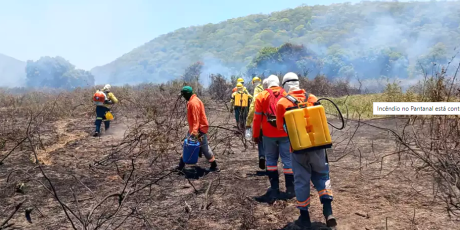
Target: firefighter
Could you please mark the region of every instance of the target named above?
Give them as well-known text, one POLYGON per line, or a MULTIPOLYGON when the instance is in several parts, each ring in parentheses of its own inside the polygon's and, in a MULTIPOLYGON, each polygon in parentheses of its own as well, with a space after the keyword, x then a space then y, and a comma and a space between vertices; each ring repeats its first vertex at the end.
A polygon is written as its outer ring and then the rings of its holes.
MULTIPOLYGON (((254 85, 254 90, 253 99, 250 105, 246 123, 246 129, 250 129, 252 126, 253 121, 254 117, 254 113, 255 99, 258 95, 260 93, 265 90, 264 89, 261 80, 259 77, 254 77, 252 81, 253 87, 254 85)), ((265 156, 263 148, 263 143, 262 139, 259 139, 258 147, 259 167, 261 169, 265 169, 266 167, 265 160, 265 156)), ((260 133, 261 137, 263 135, 261 129, 260 133)))
MULTIPOLYGON (((245 91, 244 87, 241 83, 237 83, 237 91, 232 94, 231 103, 231 108, 233 108, 235 113, 235 117, 238 129, 243 129, 244 125, 246 122, 246 118, 248 111, 249 104, 252 97, 249 93, 245 93, 247 92, 247 90, 245 91)), ((233 110, 230 111, 233 112, 233 110)))
MULTIPOLYGON (((237 81, 237 85, 239 84, 240 82, 243 86, 244 92, 248 94, 250 93, 248 92, 246 87, 244 87, 244 79, 242 78, 238 78, 237 81)), ((232 93, 236 92, 238 90, 238 86, 237 86, 232 90, 232 93)))
POLYGON ((97 91, 96 94, 101 93, 102 93, 104 100, 105 98, 104 102, 100 101, 95 101, 96 107, 96 119, 95 124, 96 128, 94 133, 93 136, 95 137, 99 136, 101 131, 100 130, 102 122, 103 121, 104 121, 105 129, 106 132, 110 127, 110 122, 111 121, 106 118, 106 114, 110 111, 109 105, 112 105, 118 103, 118 100, 110 90, 111 90, 111 86, 108 84, 106 84, 103 89, 97 91))
MULTIPOLYGON (((193 91, 192 86, 184 86, 181 91, 181 96, 185 98, 188 101, 187 106, 187 118, 189 126, 188 136, 193 139, 198 139, 201 145, 200 148, 200 154, 204 155, 210 164, 209 171, 220 171, 213 153, 208 143, 207 134, 209 127, 208 121, 205 112, 204 104, 202 102, 193 91)), ((179 164, 176 168, 176 170, 181 171, 185 167, 185 163, 181 156, 179 164)))
POLYGON ((280 198, 278 168, 277 164, 280 157, 282 161, 286 185, 286 194, 285 198, 288 199, 295 197, 294 190, 294 178, 291 164, 290 153, 290 144, 287 133, 283 130, 278 130, 276 124, 275 110, 277 101, 285 95, 284 89, 279 86, 279 77, 272 75, 268 77, 267 84, 268 88, 259 94, 256 99, 255 106, 255 112, 253 124, 253 141, 258 144, 261 138, 260 131, 262 125, 264 151, 266 159, 267 172, 270 183, 270 187, 264 195, 254 198, 260 202, 265 202, 271 204, 279 198, 280 198))
MULTIPOLYGON (((325 149, 319 150, 314 150, 292 151, 291 157, 293 170, 295 179, 295 192, 298 204, 296 205, 300 211, 300 217, 293 224, 296 228, 307 229, 311 227, 311 223, 308 209, 310 205, 310 180, 318 192, 320 200, 323 206, 323 214, 325 218, 327 226, 331 228, 337 226, 336 220, 333 216, 331 203, 333 198, 329 174, 329 167, 325 149)), ((276 111, 277 115, 277 127, 279 131, 284 130, 284 115, 287 109, 295 106, 299 102, 307 102, 307 106, 319 105, 318 99, 312 94, 307 94, 304 89, 300 89, 298 77, 295 73, 289 72, 283 78, 282 85, 289 96, 283 98, 279 100, 276 111)))

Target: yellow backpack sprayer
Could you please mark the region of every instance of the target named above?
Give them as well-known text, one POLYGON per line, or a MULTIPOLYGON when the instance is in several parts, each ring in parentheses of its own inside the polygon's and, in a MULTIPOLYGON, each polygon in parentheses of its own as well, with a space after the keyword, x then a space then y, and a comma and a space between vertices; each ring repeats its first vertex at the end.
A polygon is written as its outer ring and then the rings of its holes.
POLYGON ((246 94, 242 92, 237 92, 235 96, 235 106, 244 107, 248 107, 249 98, 248 94, 246 94))
POLYGON ((323 149, 332 147, 332 141, 328 125, 329 124, 335 128, 340 130, 344 128, 345 124, 343 117, 339 109, 335 103, 328 99, 324 98, 319 99, 313 106, 307 106, 309 94, 308 93, 305 102, 300 102, 290 94, 285 97, 296 105, 294 107, 288 108, 284 118, 285 122, 285 129, 288 134, 290 140, 291 146, 294 151, 323 149), (337 128, 328 122, 326 116, 325 108, 319 103, 322 100, 326 100, 331 102, 339 112, 339 116, 342 121, 342 128, 337 128))

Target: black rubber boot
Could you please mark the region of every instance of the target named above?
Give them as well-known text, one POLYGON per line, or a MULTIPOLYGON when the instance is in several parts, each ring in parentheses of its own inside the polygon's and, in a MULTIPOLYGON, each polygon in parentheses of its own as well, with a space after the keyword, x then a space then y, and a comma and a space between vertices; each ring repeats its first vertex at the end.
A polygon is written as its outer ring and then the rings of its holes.
POLYGON ((335 218, 333 217, 332 208, 332 204, 331 206, 332 200, 328 199, 323 199, 321 201, 323 205, 323 214, 326 220, 326 225, 329 227, 335 227, 337 226, 337 222, 335 218))
POLYGON ((308 210, 300 210, 300 215, 298 219, 294 222, 294 226, 298 228, 296 229, 308 230, 312 229, 312 226, 308 210))
POLYGON ((259 168, 261 169, 265 169, 266 167, 266 162, 264 157, 260 157, 259 160, 259 168))
POLYGON ((210 165, 209 171, 214 172, 219 172, 220 170, 217 165, 217 163, 215 159, 212 163, 211 161, 211 167, 210 165))
POLYGON ((326 223, 327 227, 331 228, 335 228, 337 226, 337 222, 335 218, 335 217, 332 216, 332 215, 328 215, 330 216, 326 217, 326 223))
POLYGON ((264 195, 257 197, 255 197, 255 200, 259 202, 267 203, 272 204, 278 199, 280 195, 279 188, 279 178, 278 171, 267 171, 267 172, 270 182, 271 187, 270 187, 264 195))
POLYGON ((294 175, 290 174, 285 174, 285 178, 286 192, 284 196, 284 199, 288 200, 292 199, 296 197, 295 193, 294 180, 294 175))

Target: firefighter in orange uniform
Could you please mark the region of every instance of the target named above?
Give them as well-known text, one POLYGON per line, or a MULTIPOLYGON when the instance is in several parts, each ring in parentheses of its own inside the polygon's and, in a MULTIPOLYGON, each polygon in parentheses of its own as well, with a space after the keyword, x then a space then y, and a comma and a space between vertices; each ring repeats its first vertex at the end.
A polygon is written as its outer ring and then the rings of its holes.
MULTIPOLYGON (((192 138, 200 140, 200 154, 204 155, 211 165, 209 169, 211 171, 220 171, 217 165, 213 152, 208 143, 207 134, 209 126, 205 112, 204 104, 202 102, 193 91, 192 87, 188 86, 184 86, 181 91, 181 95, 188 101, 187 106, 187 117, 189 128, 188 135, 192 138)), ((181 171, 186 166, 181 156, 179 165, 176 168, 176 170, 181 171)))
MULTIPOLYGON (((291 155, 293 169, 295 180, 295 192, 298 204, 296 205, 300 210, 300 217, 292 224, 298 229, 309 229, 311 225, 308 209, 310 205, 310 180, 318 191, 320 200, 323 205, 323 214, 326 220, 327 226, 332 228, 337 226, 336 220, 332 215, 332 202, 333 198, 329 175, 329 167, 326 155, 325 148, 318 150, 293 151, 291 155)), ((307 106, 313 106, 319 104, 317 97, 312 94, 307 94, 304 89, 300 89, 298 77, 295 73, 290 72, 285 75, 282 82, 284 88, 288 95, 278 101, 276 112, 277 114, 277 126, 278 130, 285 130, 284 123, 284 115, 287 109, 296 107, 299 102, 307 102, 307 106)))
POLYGON ((265 202, 270 204, 279 198, 281 198, 279 188, 278 160, 281 156, 285 178, 286 188, 285 198, 288 199, 295 197, 294 184, 294 178, 291 164, 290 149, 290 143, 287 134, 284 130, 278 130, 276 126, 276 102, 285 95, 284 89, 279 86, 279 77, 272 75, 267 78, 268 88, 259 94, 256 99, 255 106, 255 112, 253 124, 253 139, 255 143, 259 143, 260 139, 260 129, 262 124, 263 140, 267 171, 270 183, 270 187, 266 193, 262 196, 254 198, 260 202, 265 202))

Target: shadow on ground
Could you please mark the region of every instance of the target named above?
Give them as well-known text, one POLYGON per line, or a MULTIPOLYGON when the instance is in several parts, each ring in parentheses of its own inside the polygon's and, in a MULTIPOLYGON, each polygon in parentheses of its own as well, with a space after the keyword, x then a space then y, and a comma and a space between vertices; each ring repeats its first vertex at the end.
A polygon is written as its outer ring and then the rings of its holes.
POLYGON ((193 179, 199 179, 207 175, 210 171, 199 166, 191 166, 193 167, 185 168, 182 170, 182 174, 186 177, 184 178, 193 179))
MULTIPOLYGON (((314 222, 313 221, 311 230, 334 230, 331 228, 327 227, 324 223, 318 222, 314 222)), ((279 230, 301 230, 300 228, 292 227, 292 222, 285 226, 285 227, 281 229, 276 229, 279 230)))

